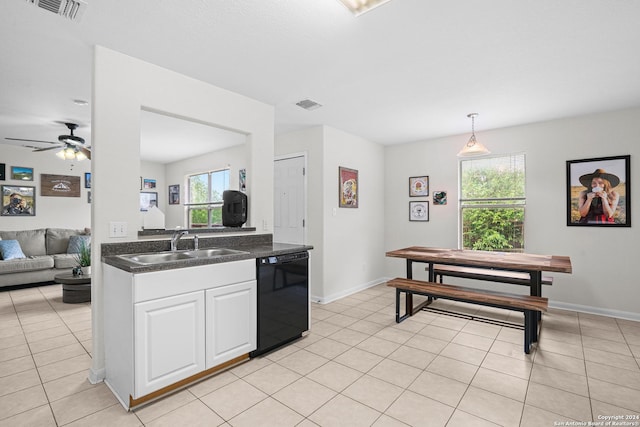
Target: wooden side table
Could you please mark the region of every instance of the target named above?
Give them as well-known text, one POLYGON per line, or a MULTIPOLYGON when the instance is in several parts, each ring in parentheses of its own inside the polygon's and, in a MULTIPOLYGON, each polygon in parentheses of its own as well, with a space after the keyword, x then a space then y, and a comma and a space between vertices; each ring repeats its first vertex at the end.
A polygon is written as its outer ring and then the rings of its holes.
POLYGON ((87 275, 75 276, 71 273, 65 273, 63 274, 59 274, 54 277, 54 282, 62 284, 63 293, 62 297, 63 303, 76 303, 91 302, 91 276, 87 275))

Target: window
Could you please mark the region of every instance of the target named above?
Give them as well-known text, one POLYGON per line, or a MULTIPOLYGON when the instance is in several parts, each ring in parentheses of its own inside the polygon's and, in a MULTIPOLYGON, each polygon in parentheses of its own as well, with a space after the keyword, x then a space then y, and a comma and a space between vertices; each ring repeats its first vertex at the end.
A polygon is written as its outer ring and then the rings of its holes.
POLYGON ((524 252, 525 184, 525 154, 507 156, 462 160, 460 166, 460 212, 462 248, 467 249, 514 252, 524 252))
POLYGON ((213 226, 222 224, 222 206, 223 202, 222 195, 224 191, 229 189, 229 169, 225 169, 188 176, 188 203, 186 203, 188 214, 188 228, 209 228, 213 226))

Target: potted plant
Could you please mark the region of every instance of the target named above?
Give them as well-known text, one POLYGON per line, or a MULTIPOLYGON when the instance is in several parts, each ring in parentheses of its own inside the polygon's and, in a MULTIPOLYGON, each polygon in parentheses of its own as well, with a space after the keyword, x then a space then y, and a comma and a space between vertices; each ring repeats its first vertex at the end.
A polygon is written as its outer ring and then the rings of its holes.
POLYGON ((76 254, 76 258, 78 265, 81 269, 83 275, 91 275, 91 250, 90 245, 88 245, 83 241, 80 245, 78 254, 76 254))

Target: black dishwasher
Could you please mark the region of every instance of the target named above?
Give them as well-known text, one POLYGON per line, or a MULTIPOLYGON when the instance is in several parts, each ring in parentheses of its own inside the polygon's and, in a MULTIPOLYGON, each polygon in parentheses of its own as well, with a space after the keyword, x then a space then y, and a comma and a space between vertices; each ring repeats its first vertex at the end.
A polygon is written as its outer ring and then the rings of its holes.
POLYGON ((249 354, 252 357, 265 353, 302 336, 302 333, 309 329, 309 307, 308 252, 301 252, 261 258, 257 258, 257 349, 249 354))

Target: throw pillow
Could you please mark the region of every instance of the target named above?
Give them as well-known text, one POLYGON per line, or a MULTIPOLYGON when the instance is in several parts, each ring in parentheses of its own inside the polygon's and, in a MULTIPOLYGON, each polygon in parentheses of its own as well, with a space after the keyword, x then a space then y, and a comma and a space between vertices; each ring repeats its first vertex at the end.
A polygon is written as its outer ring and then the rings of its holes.
POLYGON ((3 260, 7 260, 16 259, 26 258, 22 250, 18 241, 16 240, 0 240, 0 255, 3 260))
POLYGON ((69 242, 67 250, 67 254, 75 254, 80 253, 80 249, 84 243, 84 246, 89 247, 91 239, 90 236, 79 235, 69 236, 69 242))

